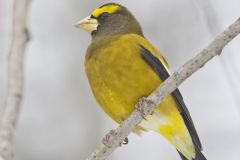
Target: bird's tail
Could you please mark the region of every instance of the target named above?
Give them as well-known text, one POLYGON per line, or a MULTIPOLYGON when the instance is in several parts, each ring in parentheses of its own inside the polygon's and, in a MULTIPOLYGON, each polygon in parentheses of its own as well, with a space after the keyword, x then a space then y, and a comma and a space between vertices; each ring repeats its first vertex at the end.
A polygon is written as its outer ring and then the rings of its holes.
MULTIPOLYGON (((201 150, 196 148, 196 155, 194 159, 191 160, 207 160, 201 151, 201 150)), ((183 160, 189 160, 187 158, 178 151, 178 152, 180 155, 182 159, 183 160)))

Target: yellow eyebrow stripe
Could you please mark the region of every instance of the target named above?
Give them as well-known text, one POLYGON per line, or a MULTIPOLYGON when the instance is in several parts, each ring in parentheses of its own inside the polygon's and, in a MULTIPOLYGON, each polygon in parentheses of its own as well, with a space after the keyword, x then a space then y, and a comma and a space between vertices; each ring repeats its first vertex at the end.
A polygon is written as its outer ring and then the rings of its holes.
POLYGON ((106 5, 108 6, 103 6, 105 7, 95 9, 92 13, 92 17, 93 16, 97 18, 101 15, 101 14, 106 12, 110 14, 114 13, 122 8, 118 7, 120 6, 114 5, 106 5))

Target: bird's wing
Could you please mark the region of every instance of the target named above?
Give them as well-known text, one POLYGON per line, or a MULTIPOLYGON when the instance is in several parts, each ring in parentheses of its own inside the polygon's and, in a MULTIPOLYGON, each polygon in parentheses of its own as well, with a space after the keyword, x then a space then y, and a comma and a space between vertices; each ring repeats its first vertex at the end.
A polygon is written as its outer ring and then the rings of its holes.
MULTIPOLYGON (((173 96, 175 100, 178 105, 179 112, 180 112, 187 128, 192 138, 194 144, 200 151, 202 147, 200 140, 198 136, 195 128, 191 117, 187 108, 183 100, 183 98, 179 90, 177 88, 173 93, 172 91, 172 96, 173 96)), ((170 75, 165 66, 165 59, 164 62, 161 58, 161 60, 157 57, 153 55, 150 51, 143 46, 144 45, 139 44, 142 50, 141 51, 141 56, 144 60, 155 72, 163 81, 167 79, 170 75)))

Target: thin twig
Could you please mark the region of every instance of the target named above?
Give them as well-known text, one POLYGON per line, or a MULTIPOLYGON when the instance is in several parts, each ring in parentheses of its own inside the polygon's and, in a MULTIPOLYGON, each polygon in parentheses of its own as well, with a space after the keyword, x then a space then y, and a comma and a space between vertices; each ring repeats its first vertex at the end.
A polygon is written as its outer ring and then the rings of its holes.
POLYGON ((5 109, 3 114, 0 125, 0 160, 11 160, 13 156, 12 145, 12 139, 19 113, 23 94, 23 65, 24 55, 26 44, 29 38, 26 26, 27 16, 28 12, 29 0, 14 0, 13 15, 12 39, 9 56, 8 67, 8 93, 6 99, 5 109))
MULTIPOLYGON (((154 112, 155 108, 160 104, 162 100, 172 92, 182 83, 195 72, 205 65, 207 62, 215 56, 220 55, 223 48, 234 38, 240 33, 240 18, 230 26, 222 33, 217 36, 210 44, 193 58, 187 62, 175 72, 155 90, 152 94, 148 96, 144 103, 138 103, 135 108, 141 107, 144 111, 144 116, 149 115, 154 112)), ((100 144, 93 153, 86 158, 86 160, 103 160, 107 158, 117 147, 119 147, 122 142, 130 133, 143 119, 141 113, 136 109, 129 117, 129 118, 122 123, 117 129, 111 132, 112 134, 108 136, 109 140, 108 140, 107 144, 100 144)))

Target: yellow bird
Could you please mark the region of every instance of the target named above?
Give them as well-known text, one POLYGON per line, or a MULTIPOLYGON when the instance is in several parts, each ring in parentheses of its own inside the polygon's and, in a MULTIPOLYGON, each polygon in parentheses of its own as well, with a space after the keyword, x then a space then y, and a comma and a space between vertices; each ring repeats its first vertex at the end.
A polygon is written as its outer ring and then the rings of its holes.
MULTIPOLYGON (((91 33, 92 41, 87 50, 85 61, 85 70, 93 93, 97 101, 102 108, 112 119, 118 123, 122 123, 133 111, 138 100, 149 95, 152 92, 165 80, 169 77, 168 64, 162 55, 151 44, 144 36, 140 25, 128 9, 121 5, 113 3, 108 3, 94 10, 90 16, 78 22, 76 26, 81 28, 91 33)), ((166 97, 163 101, 157 108, 154 114, 146 117, 139 125, 134 132, 138 134, 145 131, 151 130, 161 134, 176 148, 183 160, 207 160, 201 152, 202 149, 200 141, 189 113, 185 105, 182 96, 177 88, 170 96, 166 97)))

